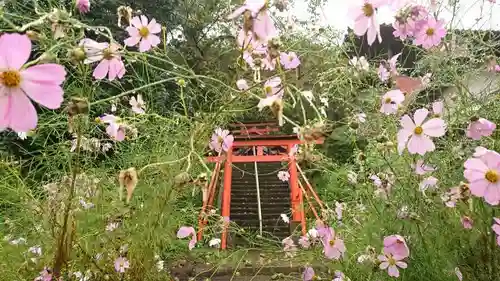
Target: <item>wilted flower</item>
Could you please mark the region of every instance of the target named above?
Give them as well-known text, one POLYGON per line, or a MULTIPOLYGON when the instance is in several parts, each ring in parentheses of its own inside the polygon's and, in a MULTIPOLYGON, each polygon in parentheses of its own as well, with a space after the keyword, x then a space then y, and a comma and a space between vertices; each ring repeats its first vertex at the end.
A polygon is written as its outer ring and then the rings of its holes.
POLYGON ((127 191, 127 193, 126 202, 129 203, 133 193, 134 189, 135 189, 138 182, 138 176, 135 167, 132 167, 125 170, 120 171, 119 177, 120 189, 121 190, 125 187, 127 191))
POLYGON ((370 70, 369 69, 369 65, 368 62, 364 56, 360 56, 362 57, 352 57, 354 58, 350 59, 349 64, 353 66, 359 70, 366 71, 370 70))
POLYGON ((438 179, 432 176, 430 176, 422 181, 419 186, 420 191, 425 192, 427 189, 431 188, 435 188, 437 184, 438 180, 438 179))
POLYGON ((110 222, 112 223, 108 223, 106 227, 106 231, 112 232, 113 231, 117 228, 119 227, 119 223, 117 222, 110 222))
POLYGON ((249 89, 249 86, 246 80, 245 79, 241 79, 236 82, 236 84, 238 89, 242 91, 245 91, 249 89))
POLYGON ((427 165, 424 162, 424 160, 420 159, 413 165, 412 163, 412 168, 414 168, 417 175, 423 175, 430 172, 432 172, 436 169, 434 167, 427 165))
POLYGON ((118 24, 117 22, 118 27, 121 27, 122 25, 122 21, 123 21, 128 25, 132 24, 131 23, 132 13, 133 11, 131 7, 127 6, 119 6, 117 9, 118 24))
POLYGON ((188 245, 189 250, 192 250, 196 244, 197 243, 196 232, 194 228, 193 227, 181 226, 177 233, 177 238, 183 239, 184 238, 191 236, 191 239, 188 245))
POLYGON ((28 250, 28 252, 32 253, 36 255, 40 256, 42 255, 42 251, 41 247, 37 245, 37 246, 30 247, 28 250))
POLYGON ((472 218, 471 218, 467 216, 463 216, 461 219, 462 225, 465 229, 472 229, 473 227, 473 222, 472 218))
POLYGON ((467 137, 477 140, 484 136, 491 136, 493 132, 496 128, 496 124, 486 119, 482 118, 478 118, 477 120, 471 122, 468 126, 467 131, 466 133, 467 137))

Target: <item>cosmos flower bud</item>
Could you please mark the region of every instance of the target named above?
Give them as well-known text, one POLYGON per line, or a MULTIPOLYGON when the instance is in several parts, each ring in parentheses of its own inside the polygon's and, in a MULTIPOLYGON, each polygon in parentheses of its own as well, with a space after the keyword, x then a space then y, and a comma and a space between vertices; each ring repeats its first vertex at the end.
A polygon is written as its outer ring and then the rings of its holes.
POLYGON ((72 98, 72 101, 70 101, 67 107, 67 109, 69 116, 75 116, 79 114, 84 114, 88 113, 89 107, 88 101, 84 100, 85 99, 78 98, 74 97, 76 98, 72 98))
POLYGON ((77 47, 70 50, 69 55, 72 61, 79 62, 81 62, 85 60, 87 56, 83 48, 84 47, 77 47))

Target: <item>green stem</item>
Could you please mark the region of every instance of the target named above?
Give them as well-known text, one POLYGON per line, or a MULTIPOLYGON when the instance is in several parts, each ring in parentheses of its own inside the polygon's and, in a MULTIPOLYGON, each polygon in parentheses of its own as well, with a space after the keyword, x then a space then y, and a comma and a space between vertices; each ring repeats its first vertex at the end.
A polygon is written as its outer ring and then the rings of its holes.
POLYGON ((180 89, 180 95, 181 101, 184 111, 185 116, 188 117, 189 117, 187 107, 185 102, 184 91, 184 87, 181 86, 180 89))

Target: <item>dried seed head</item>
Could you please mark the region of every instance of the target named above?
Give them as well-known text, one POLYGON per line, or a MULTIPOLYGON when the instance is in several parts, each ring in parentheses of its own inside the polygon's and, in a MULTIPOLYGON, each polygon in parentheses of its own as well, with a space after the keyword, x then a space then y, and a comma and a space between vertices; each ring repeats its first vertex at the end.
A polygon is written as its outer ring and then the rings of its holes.
POLYGON ((181 173, 175 176, 174 180, 175 184, 179 185, 183 185, 190 182, 191 180, 191 176, 186 172, 181 172, 181 173))
POLYGON ((119 177, 120 189, 121 191, 123 187, 125 187, 127 191, 127 195, 126 202, 129 203, 131 199, 134 190, 138 182, 138 179, 137 172, 134 166, 125 170, 120 171, 119 177))
POLYGON ((88 101, 84 99, 78 98, 74 97, 76 98, 72 98, 72 101, 70 101, 67 107, 68 114, 72 117, 77 115, 80 114, 84 114, 88 113, 89 107, 88 101))

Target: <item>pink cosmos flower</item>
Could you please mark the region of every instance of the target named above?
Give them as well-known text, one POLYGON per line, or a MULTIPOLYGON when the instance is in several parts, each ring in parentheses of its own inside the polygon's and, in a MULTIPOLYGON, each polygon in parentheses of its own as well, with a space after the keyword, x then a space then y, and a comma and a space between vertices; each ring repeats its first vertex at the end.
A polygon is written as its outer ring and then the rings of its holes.
POLYGON ((500 247, 500 219, 495 217, 494 220, 495 222, 492 227, 492 230, 496 233, 497 237, 496 242, 497 240, 497 245, 499 245, 500 247))
POLYGON ((378 256, 380 263, 379 268, 383 270, 387 269, 388 273, 389 276, 394 277, 399 277, 399 272, 398 267, 403 269, 407 268, 407 264, 403 261, 401 260, 405 259, 400 256, 395 256, 391 254, 387 254, 378 256))
POLYGON ((334 279, 331 281, 350 281, 350 279, 348 277, 347 278, 343 272, 336 270, 334 273, 334 279))
POLYGON ((289 180, 290 176, 289 172, 287 171, 279 171, 277 175, 280 180, 284 182, 287 182, 289 180))
POLYGON ((383 250, 384 254, 389 255, 397 256, 403 259, 407 257, 409 257, 410 252, 405 240, 402 236, 398 235, 391 235, 386 237, 385 237, 383 242, 384 246, 383 250))
POLYGON ((494 151, 488 151, 479 158, 469 158, 464 164, 465 169, 464 176, 469 182, 469 187, 472 194, 478 197, 484 197, 485 201, 491 205, 498 205, 500 201, 500 154, 494 151))
POLYGON ((90 10, 90 0, 76 0, 76 6, 80 13, 88 13, 90 10))
POLYGON ((129 104, 131 105, 132 109, 132 111, 138 114, 144 114, 145 112, 146 106, 145 108, 145 103, 142 98, 142 95, 138 93, 137 97, 131 97, 129 104))
POLYGON ((404 101, 405 97, 402 91, 398 90, 391 90, 382 96, 381 102, 382 104, 380 110, 380 112, 386 114, 386 115, 395 114, 397 111, 402 102, 404 101))
POLYGON ((240 15, 244 15, 244 21, 246 28, 243 28, 244 36, 247 36, 246 32, 251 31, 257 40, 263 43, 267 43, 270 38, 277 36, 277 30, 271 18, 268 13, 267 8, 267 0, 246 0, 244 4, 240 7, 236 9, 233 13, 228 16, 228 19, 233 19, 240 16, 240 15), (251 26, 251 30, 246 29, 251 26))
POLYGON ((298 249, 293 240, 291 237, 286 237, 286 238, 282 240, 283 250, 284 251, 286 256, 290 257, 294 256, 296 252, 298 249))
POLYGON ((473 155, 475 157, 480 157, 486 154, 486 153, 491 150, 489 150, 481 146, 479 146, 475 148, 475 151, 473 155))
POLYGON ((491 136, 493 132, 496 128, 496 124, 488 120, 483 118, 480 118, 472 122, 468 125, 467 131, 466 133, 467 137, 477 140, 484 136, 491 136))
POLYGON ((472 229, 473 227, 473 221, 470 217, 466 216, 463 216, 461 219, 462 226, 466 229, 472 229))
POLYGON ((41 271, 39 276, 34 279, 34 281, 52 281, 52 274, 50 269, 46 267, 44 267, 43 271, 41 271))
POLYGON ((397 136, 398 142, 398 150, 401 155, 406 145, 410 154, 419 153, 417 154, 423 155, 427 152, 435 151, 435 146, 430 137, 440 137, 444 135, 446 127, 444 120, 437 118, 428 119, 424 124, 424 120, 428 117, 429 112, 426 108, 416 110, 414 117, 415 122, 407 115, 403 116, 400 121, 402 127, 399 131, 397 136))
POLYGON ((326 227, 319 230, 322 242, 324 247, 323 250, 326 257, 330 259, 338 259, 342 258, 346 250, 346 248, 342 239, 336 238, 334 229, 330 227, 326 227))
POLYGON ((126 72, 124 64, 118 52, 120 46, 114 43, 111 44, 107 43, 99 43, 91 39, 85 38, 80 42, 80 46, 84 48, 87 57, 84 62, 86 64, 94 63, 95 62, 100 61, 99 65, 94 69, 93 76, 94 78, 99 80, 104 79, 107 75, 110 82, 117 78, 122 78, 126 72))
POLYGON ((305 249, 307 249, 311 246, 311 242, 308 236, 302 236, 300 237, 298 242, 301 247, 305 249))
POLYGON ((103 116, 99 118, 102 123, 108 124, 107 129, 106 127, 106 132, 111 138, 112 139, 118 141, 123 141, 125 138, 125 127, 121 124, 120 119, 120 118, 113 115, 104 114, 103 116))
POLYGON ((412 168, 414 168, 417 175, 423 175, 427 173, 435 171, 435 168, 424 163, 424 160, 420 159, 413 165, 412 163, 412 168))
POLYGON ((439 44, 444 37, 446 36, 447 32, 442 21, 437 21, 433 17, 429 17, 427 21, 416 35, 414 42, 415 45, 422 45, 423 48, 428 49, 439 44))
POLYGON ((30 56, 32 45, 27 35, 13 34, 3 34, 0 38, 0 131, 9 127, 16 132, 27 132, 36 128, 38 119, 36 110, 30 99, 49 109, 56 109, 60 107, 63 101, 63 90, 61 85, 65 79, 66 72, 63 66, 56 64, 43 64, 35 65, 25 68, 22 67, 28 60, 30 56))
POLYGON ((115 260, 114 264, 115 270, 120 273, 124 273, 126 270, 126 269, 130 268, 130 265, 128 259, 124 257, 119 257, 115 260))
POLYGON ((131 26, 127 27, 126 29, 130 37, 124 40, 125 45, 130 46, 135 46, 139 43, 139 52, 145 52, 156 46, 161 42, 160 38, 156 34, 161 33, 161 25, 157 23, 154 18, 149 22, 147 17, 143 15, 139 17, 137 16, 132 18, 131 22, 131 26))
POLYGON ((432 188, 434 189, 436 187, 438 180, 438 179, 432 176, 431 176, 429 177, 428 177, 421 182, 419 186, 420 191, 425 192, 427 189, 432 188))
POLYGON ((367 41, 369 45, 372 45, 377 36, 379 42, 382 42, 382 39, 380 35, 380 28, 379 24, 377 20, 376 8, 380 7, 381 5, 385 4, 386 0, 364 0, 364 3, 361 5, 357 5, 350 8, 348 14, 350 18, 354 19, 354 33, 359 36, 363 36, 366 32, 367 36, 367 41))
POLYGON ((300 64, 301 63, 298 57, 295 52, 289 52, 288 54, 283 52, 281 52, 280 57, 280 63, 283 65, 284 69, 293 69, 297 68, 300 64))
POLYGON ((245 91, 249 89, 249 86, 246 80, 245 79, 241 79, 236 82, 236 84, 238 89, 242 91, 245 91))
POLYGON ((222 130, 221 128, 217 128, 213 134, 210 142, 209 147, 219 153, 223 151, 227 152, 232 145, 234 140, 234 137, 230 133, 228 130, 222 130))
POLYGON ((282 97, 284 91, 284 87, 281 85, 281 81, 280 77, 274 77, 267 80, 264 85, 264 90, 267 96, 271 96, 276 95, 282 97))
POLYGON ((315 273, 313 268, 311 267, 306 267, 302 275, 302 277, 303 281, 310 281, 315 280, 315 273))
POLYGON ((197 243, 196 232, 194 228, 193 227, 181 226, 177 233, 177 238, 183 239, 184 238, 191 236, 191 239, 188 246, 190 251, 191 250, 192 250, 196 244, 197 243))
POLYGON ((406 8, 401 9, 396 16, 396 21, 392 24, 395 30, 393 33, 394 36, 399 37, 403 40, 407 38, 407 37, 411 37, 418 33, 426 21, 429 14, 428 10, 424 6, 418 5, 413 5, 406 8))

